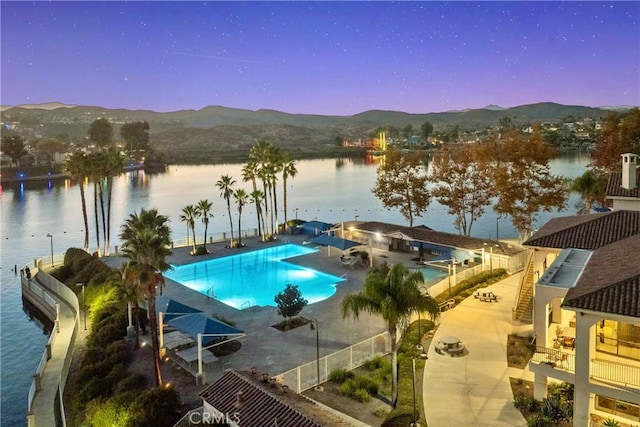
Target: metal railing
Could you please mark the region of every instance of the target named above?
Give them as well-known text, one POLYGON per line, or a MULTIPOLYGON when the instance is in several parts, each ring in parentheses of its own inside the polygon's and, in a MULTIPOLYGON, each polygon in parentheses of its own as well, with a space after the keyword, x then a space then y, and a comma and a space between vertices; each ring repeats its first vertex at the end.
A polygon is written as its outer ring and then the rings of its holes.
MULTIPOLYGON (((387 333, 385 332, 333 353, 325 356, 319 359, 320 371, 320 383, 326 382, 332 370, 339 369, 351 370, 363 365, 364 362, 374 357, 389 354, 391 350, 391 343, 387 333)), ((317 366, 318 360, 304 364, 276 376, 284 381, 282 382, 298 393, 301 393, 317 385, 318 381, 317 366)))
MULTIPOLYGON (((589 374, 590 378, 594 379, 618 384, 630 387, 640 388, 640 367, 616 362, 599 359, 591 359, 589 366, 589 374)), ((536 351, 530 361, 541 364, 547 364, 554 368, 562 369, 571 372, 575 372, 575 355, 558 349, 536 346, 536 351)))
POLYGON ((567 371, 575 372, 575 355, 558 349, 536 346, 536 351, 531 360, 533 362, 543 364, 547 364, 554 368, 560 368, 567 371))
MULTIPOLYGON (((59 316, 59 304, 51 294, 56 294, 70 306, 73 312, 72 331, 70 339, 58 377, 57 387, 59 396, 63 395, 71 363, 75 341, 79 323, 79 303, 76 294, 65 285, 44 271, 42 267, 48 267, 53 263, 55 265, 64 261, 64 254, 60 255, 54 255, 53 260, 51 256, 34 261, 37 271, 32 272, 41 284, 39 285, 32 280, 21 277, 22 286, 30 291, 35 295, 40 297, 42 303, 54 307, 54 313, 59 316)), ((58 337, 59 320, 55 318, 55 324, 37 368, 28 393, 27 411, 28 425, 38 424, 38 420, 33 419, 34 411, 33 406, 36 395, 41 389, 41 380, 47 368, 47 362, 52 358, 52 350, 58 337)), ((53 403, 58 405, 64 421, 64 411, 62 398, 53 403)))
POLYGON ((591 378, 612 382, 627 386, 640 387, 640 367, 636 366, 627 365, 615 362, 596 359, 591 359, 590 368, 590 374, 591 378))

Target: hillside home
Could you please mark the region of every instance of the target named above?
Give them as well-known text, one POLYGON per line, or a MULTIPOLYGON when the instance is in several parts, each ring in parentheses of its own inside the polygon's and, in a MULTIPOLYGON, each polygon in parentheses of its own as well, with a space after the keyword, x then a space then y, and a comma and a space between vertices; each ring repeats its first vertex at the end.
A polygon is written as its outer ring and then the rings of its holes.
POLYGON ((622 167, 621 172, 615 172, 610 174, 607 184, 606 191, 606 198, 611 204, 612 210, 631 210, 640 211, 640 170, 637 169, 638 155, 631 153, 622 154, 622 167))
POLYGON ((552 379, 574 384, 574 425, 588 426, 592 413, 632 424, 640 421, 640 211, 614 211, 606 213, 552 219, 523 244, 534 250, 524 275, 535 276, 533 291, 533 327, 536 338, 536 352, 530 362, 529 369, 535 374, 534 397, 540 399, 545 398, 548 382, 552 379))

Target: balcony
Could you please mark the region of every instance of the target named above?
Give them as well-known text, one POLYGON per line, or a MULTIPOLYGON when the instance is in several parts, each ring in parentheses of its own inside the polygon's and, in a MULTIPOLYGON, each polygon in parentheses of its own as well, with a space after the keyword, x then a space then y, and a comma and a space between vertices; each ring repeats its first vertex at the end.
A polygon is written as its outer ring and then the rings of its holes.
MULTIPOLYGON (((591 359, 589 369, 591 379, 606 383, 612 386, 624 387, 640 391, 640 366, 631 365, 617 362, 600 359, 591 359)), ((559 349, 537 346, 534 354, 531 360, 531 370, 534 372, 539 372, 546 375, 553 376, 548 370, 547 366, 557 373, 559 379, 564 379, 567 373, 574 374, 576 369, 575 362, 575 354, 559 349)))

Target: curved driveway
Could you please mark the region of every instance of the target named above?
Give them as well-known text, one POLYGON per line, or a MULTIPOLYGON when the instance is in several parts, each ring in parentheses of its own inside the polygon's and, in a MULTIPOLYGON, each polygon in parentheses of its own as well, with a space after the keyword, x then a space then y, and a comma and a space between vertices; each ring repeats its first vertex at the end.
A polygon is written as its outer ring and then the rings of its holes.
POLYGON ((442 313, 439 326, 432 340, 424 370, 423 387, 424 408, 429 427, 460 426, 470 427, 477 426, 526 426, 526 422, 518 409, 514 407, 506 355, 507 335, 518 330, 519 323, 511 320, 511 313, 520 275, 519 273, 489 287, 499 298, 497 303, 482 302, 472 297, 467 299, 450 311, 442 313), (441 337, 449 335, 457 336, 468 349, 463 356, 453 357, 436 353, 435 345, 441 337))

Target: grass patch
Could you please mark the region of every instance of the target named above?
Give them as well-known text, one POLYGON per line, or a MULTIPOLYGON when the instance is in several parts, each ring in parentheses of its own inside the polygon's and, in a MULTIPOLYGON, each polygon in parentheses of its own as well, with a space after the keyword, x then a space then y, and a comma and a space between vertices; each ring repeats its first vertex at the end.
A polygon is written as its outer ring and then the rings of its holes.
POLYGON ((508 366, 523 369, 525 368, 528 362, 532 357, 535 352, 535 345, 532 344, 532 336, 520 336, 516 334, 510 334, 508 337, 507 354, 508 366))
POLYGON ((439 304, 447 300, 453 298, 457 304, 473 294, 478 289, 483 288, 498 282, 509 275, 505 269, 495 269, 492 271, 485 271, 461 282, 451 289, 451 296, 448 291, 443 292, 434 298, 439 304))

